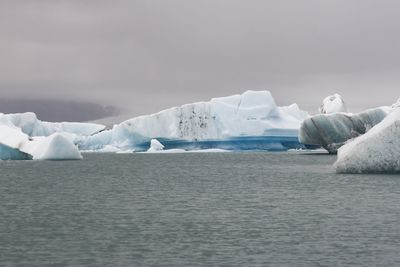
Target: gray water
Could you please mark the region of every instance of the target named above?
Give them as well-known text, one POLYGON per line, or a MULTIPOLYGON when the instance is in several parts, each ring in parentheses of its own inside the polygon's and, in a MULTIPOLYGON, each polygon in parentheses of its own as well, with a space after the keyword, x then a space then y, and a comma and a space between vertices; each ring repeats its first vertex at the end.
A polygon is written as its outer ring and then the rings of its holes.
POLYGON ((86 154, 83 161, 42 161, 0 161, 0 266, 7 266, 349 266, 400 266, 400 175, 336 175, 331 167, 335 156, 292 153, 199 153, 190 154, 86 154))

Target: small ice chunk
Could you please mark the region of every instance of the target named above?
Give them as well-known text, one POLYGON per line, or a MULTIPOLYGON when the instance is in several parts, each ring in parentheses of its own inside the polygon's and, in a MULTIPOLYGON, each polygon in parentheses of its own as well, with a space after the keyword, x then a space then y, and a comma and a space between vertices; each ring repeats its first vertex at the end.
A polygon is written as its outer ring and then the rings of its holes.
POLYGON ((83 159, 77 147, 73 143, 70 139, 59 133, 55 133, 47 137, 37 137, 32 140, 25 143, 20 147, 20 151, 32 155, 32 159, 37 160, 70 160, 83 159))
POLYGON ((151 152, 162 151, 164 149, 164 145, 163 145, 156 139, 151 139, 150 143, 150 147, 147 151, 147 152, 151 152))
POLYGON ((324 99, 322 104, 319 109, 319 112, 322 114, 328 114, 340 112, 347 112, 347 109, 343 99, 342 99, 341 95, 337 94, 335 94, 330 96, 329 96, 324 99))

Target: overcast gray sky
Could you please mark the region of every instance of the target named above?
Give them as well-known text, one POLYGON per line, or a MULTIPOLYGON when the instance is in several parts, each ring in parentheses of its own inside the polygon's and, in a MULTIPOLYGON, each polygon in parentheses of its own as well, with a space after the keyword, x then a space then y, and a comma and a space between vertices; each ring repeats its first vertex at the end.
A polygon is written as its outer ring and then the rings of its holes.
POLYGON ((257 90, 266 89, 270 90, 278 103, 282 105, 297 102, 303 109, 315 111, 324 96, 336 92, 342 94, 350 109, 357 110, 366 107, 394 103, 400 95, 400 1, 380 0, 208 0, 31 0, 0 0, 0 93, 2 97, 63 98, 117 105, 130 108, 135 114, 144 114, 175 105, 243 92, 249 89, 257 90))

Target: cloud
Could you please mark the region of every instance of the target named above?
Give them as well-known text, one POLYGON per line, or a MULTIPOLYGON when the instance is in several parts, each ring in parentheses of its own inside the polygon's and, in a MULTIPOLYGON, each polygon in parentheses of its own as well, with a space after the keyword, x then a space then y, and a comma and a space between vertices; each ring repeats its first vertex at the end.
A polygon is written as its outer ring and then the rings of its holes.
POLYGON ((398 11, 400 7, 399 1, 345 0, 307 0, 303 1, 275 0, 251 0, 247 1, 231 0, 157 0, 114 1, 92 0, 23 0, 19 1, 5 0, 0 3, 0 95, 6 97, 53 98, 92 101, 104 104, 120 105, 131 109, 138 114, 153 112, 173 105, 241 92, 248 89, 270 89, 279 104, 299 103, 301 107, 311 110, 316 109, 324 96, 337 91, 343 95, 350 108, 359 109, 375 105, 390 104, 398 98, 400 55, 397 50, 400 44, 398 11))

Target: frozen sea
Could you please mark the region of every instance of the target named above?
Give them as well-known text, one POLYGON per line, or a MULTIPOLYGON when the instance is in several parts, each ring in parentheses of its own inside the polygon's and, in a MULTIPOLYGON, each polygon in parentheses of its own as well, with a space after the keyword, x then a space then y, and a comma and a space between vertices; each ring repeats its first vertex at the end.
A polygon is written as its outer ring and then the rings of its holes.
POLYGON ((0 161, 0 266, 400 266, 400 175, 336 175, 331 166, 336 156, 294 152, 284 153, 258 153, 117 154, 85 154, 83 161, 0 161))

